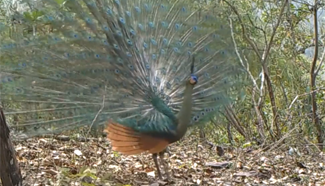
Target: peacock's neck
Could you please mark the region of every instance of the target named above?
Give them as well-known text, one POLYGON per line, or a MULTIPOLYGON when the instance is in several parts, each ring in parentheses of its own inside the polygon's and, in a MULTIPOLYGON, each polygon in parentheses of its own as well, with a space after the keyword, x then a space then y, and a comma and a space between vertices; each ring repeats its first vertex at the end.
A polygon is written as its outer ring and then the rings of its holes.
POLYGON ((192 96, 194 85, 188 82, 187 81, 186 86, 184 93, 184 97, 181 109, 178 116, 177 135, 178 140, 184 136, 186 132, 188 127, 191 120, 192 104, 192 96))

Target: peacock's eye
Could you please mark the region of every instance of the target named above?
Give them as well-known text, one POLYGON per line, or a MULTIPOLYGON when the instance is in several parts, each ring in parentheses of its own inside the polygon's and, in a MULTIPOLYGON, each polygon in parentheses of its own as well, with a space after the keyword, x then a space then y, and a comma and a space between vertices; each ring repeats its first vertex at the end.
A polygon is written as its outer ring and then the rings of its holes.
POLYGON ((190 79, 190 83, 193 85, 195 85, 198 81, 198 77, 197 76, 192 74, 190 79))

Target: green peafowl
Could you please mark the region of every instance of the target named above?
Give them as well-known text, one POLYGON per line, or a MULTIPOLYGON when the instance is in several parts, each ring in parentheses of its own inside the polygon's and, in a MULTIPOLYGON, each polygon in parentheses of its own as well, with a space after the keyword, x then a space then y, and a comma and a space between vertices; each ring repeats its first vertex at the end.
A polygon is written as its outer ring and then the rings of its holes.
POLYGON ((0 98, 3 103, 7 103, 6 114, 17 127, 24 127, 28 129, 23 133, 28 137, 57 133, 83 126, 107 126, 105 130, 114 150, 129 156, 146 152, 152 153, 159 177, 162 178, 157 159, 158 154, 169 179, 168 166, 162 159, 168 145, 181 139, 189 127, 206 123, 226 105, 232 101, 233 89, 239 87, 244 76, 236 58, 228 23, 213 11, 191 7, 189 0, 105 0, 40 0, 36 2, 39 7, 21 15, 20 26, 33 27, 33 33, 16 34, 15 37, 5 37, 7 30, 3 25, 0 34, 2 40, 0 46, 0 98), (50 31, 44 32, 43 27, 49 27, 50 31))

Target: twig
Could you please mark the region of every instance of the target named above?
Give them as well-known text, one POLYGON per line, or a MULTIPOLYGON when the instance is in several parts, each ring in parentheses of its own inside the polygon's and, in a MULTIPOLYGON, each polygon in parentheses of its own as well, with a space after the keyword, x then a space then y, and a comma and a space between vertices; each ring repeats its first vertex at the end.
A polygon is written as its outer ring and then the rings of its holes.
POLYGON ((291 103, 288 109, 291 109, 292 106, 296 101, 299 97, 309 95, 315 92, 317 92, 321 90, 325 90, 325 88, 319 88, 310 92, 299 95, 296 96, 291 103))
POLYGON ((105 89, 103 97, 102 106, 98 112, 97 113, 93 120, 89 129, 87 133, 87 137, 88 136, 90 132, 92 127, 97 119, 99 115, 103 110, 105 106, 105 101, 106 95, 105 97, 106 89, 107 88, 105 85, 105 89))

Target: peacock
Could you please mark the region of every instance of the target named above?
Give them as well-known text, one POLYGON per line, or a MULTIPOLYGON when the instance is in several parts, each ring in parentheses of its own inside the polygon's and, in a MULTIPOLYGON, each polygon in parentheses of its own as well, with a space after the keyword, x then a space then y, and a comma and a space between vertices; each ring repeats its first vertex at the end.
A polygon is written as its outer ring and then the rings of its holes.
POLYGON ((10 35, 5 22, 0 27, 0 100, 5 106, 5 112, 13 129, 24 129, 24 136, 31 137, 47 134, 54 134, 84 126, 104 126, 113 150, 126 155, 134 155, 146 152, 151 153, 160 179, 162 176, 157 159, 159 155, 169 180, 168 165, 164 160, 164 154, 169 145, 182 139, 189 127, 203 125, 218 115, 222 108, 236 99, 236 91, 242 84, 244 74, 238 62, 228 21, 218 13, 218 6, 211 9, 198 5, 189 0, 42 0, 36 1, 24 0, 32 8, 24 13, 17 12, 19 23, 17 27, 28 28, 10 35))

